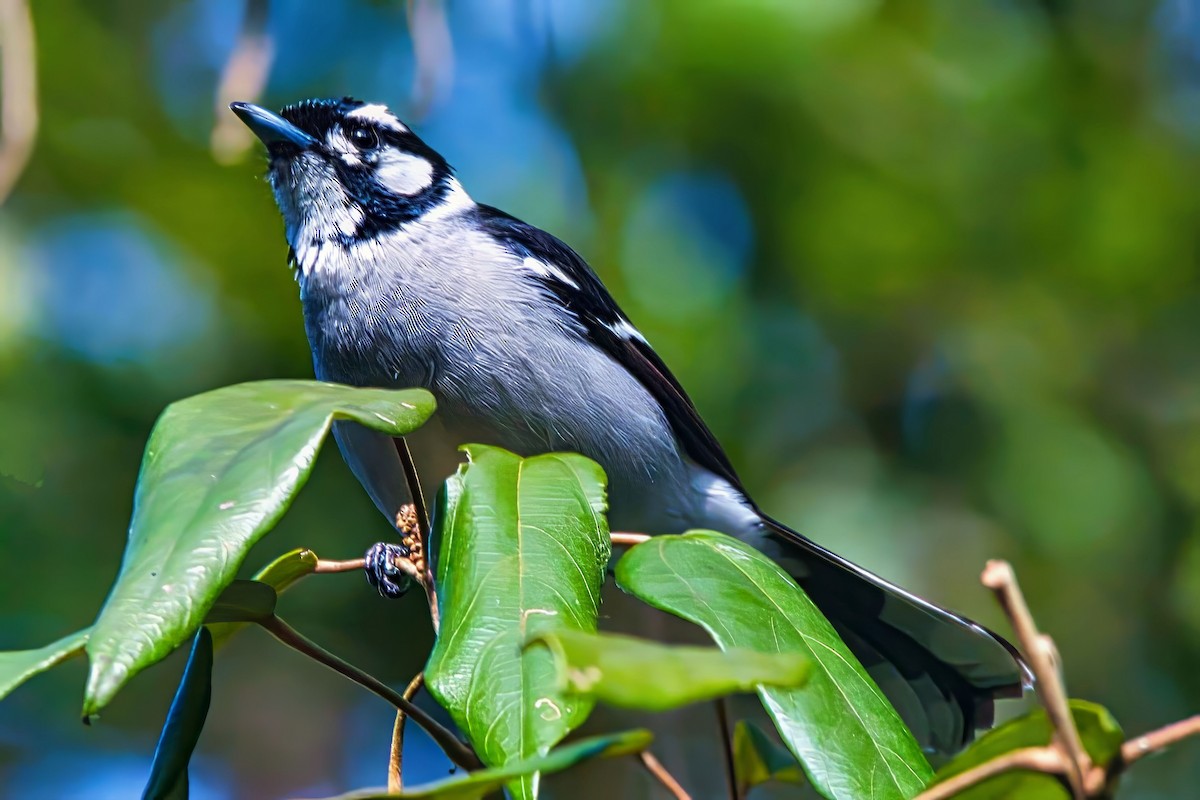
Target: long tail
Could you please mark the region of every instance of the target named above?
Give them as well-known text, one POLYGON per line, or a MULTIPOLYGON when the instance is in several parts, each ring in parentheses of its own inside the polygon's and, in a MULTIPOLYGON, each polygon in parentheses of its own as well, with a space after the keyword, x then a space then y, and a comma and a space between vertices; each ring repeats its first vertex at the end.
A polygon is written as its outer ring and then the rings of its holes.
POLYGON ((825 549, 800 534, 764 515, 763 521, 769 536, 768 551, 793 575, 847 643, 900 714, 923 747, 938 753, 953 753, 970 741, 977 729, 992 725, 995 699, 1020 696, 1033 682, 1032 674, 1016 648, 986 628, 913 595, 825 549))

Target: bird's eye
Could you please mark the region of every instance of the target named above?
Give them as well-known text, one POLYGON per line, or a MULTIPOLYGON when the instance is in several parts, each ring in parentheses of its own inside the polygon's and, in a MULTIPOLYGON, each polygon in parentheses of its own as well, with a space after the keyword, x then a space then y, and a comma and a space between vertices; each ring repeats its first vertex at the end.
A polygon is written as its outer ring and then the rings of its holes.
POLYGON ((376 132, 368 127, 357 126, 350 129, 348 133, 348 139, 355 147, 361 150, 365 150, 373 148, 378 145, 378 138, 376 132))

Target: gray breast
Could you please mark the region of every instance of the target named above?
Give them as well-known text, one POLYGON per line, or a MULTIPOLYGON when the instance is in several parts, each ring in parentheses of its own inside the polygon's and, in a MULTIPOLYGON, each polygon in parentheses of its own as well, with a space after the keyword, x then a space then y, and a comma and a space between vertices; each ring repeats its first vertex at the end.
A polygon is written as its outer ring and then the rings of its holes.
POLYGON ((457 442, 492 443, 526 455, 557 450, 578 451, 599 461, 609 475, 615 522, 637 530, 682 528, 690 475, 660 408, 641 384, 607 355, 584 340, 568 318, 548 313, 538 288, 525 277, 519 259, 482 234, 447 221, 441 225, 391 235, 376 243, 338 250, 308 272, 302 285, 305 319, 319 379, 372 386, 424 386, 438 397, 440 418, 457 442), (653 510, 635 501, 645 496, 656 497, 653 510))

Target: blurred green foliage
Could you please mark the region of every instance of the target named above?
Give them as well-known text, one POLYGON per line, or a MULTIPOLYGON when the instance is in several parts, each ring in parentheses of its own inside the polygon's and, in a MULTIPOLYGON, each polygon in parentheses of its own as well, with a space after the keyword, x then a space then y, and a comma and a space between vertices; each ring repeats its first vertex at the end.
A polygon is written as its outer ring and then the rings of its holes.
MULTIPOLYGON (((879 0, 461 1, 448 14, 455 61, 449 89, 415 125, 456 164, 469 192, 561 235, 588 258, 690 391, 762 506, 794 526, 904 585, 1000 628, 1003 621, 976 579, 985 557, 1011 558, 1041 625, 1059 640, 1071 693, 1106 704, 1131 734, 1194 712, 1200 703, 1200 293, 1197 256, 1199 126, 1194 112, 1200 31, 1189 1, 879 0)), ((235 381, 312 374, 280 225, 256 156, 233 168, 216 164, 207 148, 218 74, 236 39, 240 2, 35 2, 41 122, 35 155, 0 218, 0 648, 35 647, 90 623, 118 568, 141 449, 154 418, 170 400, 235 381)), ((232 644, 217 668, 218 687, 197 762, 194 797, 277 797, 382 781, 390 714, 254 633, 232 644)), ((85 773, 95 789, 124 763, 140 785, 183 655, 141 676, 92 730, 77 725, 82 665, 65 666, 21 690, 0 708, 0 794, 69 796, 69 774, 85 773)), ((402 3, 275 4, 270 15, 278 53, 264 101, 273 106, 316 95, 357 94, 411 109, 412 48, 402 3)), ((430 643, 419 596, 386 604, 348 576, 316 580, 282 599, 283 613, 367 670, 402 685, 420 666, 430 643)), ((294 545, 352 558, 389 530, 332 450, 252 568, 294 545)), ((1182 797, 1200 781, 1200 760, 1184 749, 1142 766, 1122 787, 1129 798, 1182 797)))

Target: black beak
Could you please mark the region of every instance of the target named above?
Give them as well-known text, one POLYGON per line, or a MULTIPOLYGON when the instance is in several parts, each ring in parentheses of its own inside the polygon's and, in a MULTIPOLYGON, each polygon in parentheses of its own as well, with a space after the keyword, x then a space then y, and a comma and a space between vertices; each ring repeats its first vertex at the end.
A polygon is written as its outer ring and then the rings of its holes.
POLYGON ((278 115, 252 103, 240 102, 232 102, 230 108, 270 150, 274 145, 287 144, 303 149, 310 147, 318 143, 318 140, 278 115))

